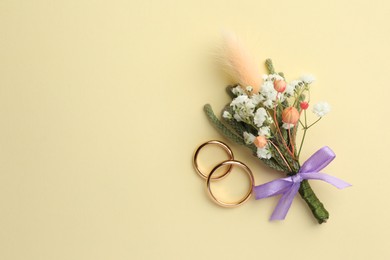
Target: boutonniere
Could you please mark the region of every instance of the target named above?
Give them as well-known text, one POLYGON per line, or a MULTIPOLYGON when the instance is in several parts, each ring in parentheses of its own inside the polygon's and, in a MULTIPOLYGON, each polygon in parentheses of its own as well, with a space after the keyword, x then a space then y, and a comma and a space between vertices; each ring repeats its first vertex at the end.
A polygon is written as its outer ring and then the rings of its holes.
POLYGON ((327 222, 329 214, 310 186, 309 180, 320 180, 325 181, 341 189, 351 185, 341 180, 321 172, 335 157, 335 153, 327 146, 320 149, 303 163, 300 157, 307 134, 322 118, 330 112, 330 105, 324 101, 313 105, 310 100, 310 90, 315 78, 310 75, 305 75, 298 79, 288 80, 285 74, 276 70, 270 58, 264 62, 269 74, 261 75, 256 64, 235 35, 230 34, 225 37, 224 64, 235 82, 233 86, 228 86, 227 90, 232 100, 223 108, 220 119, 214 113, 209 103, 204 106, 204 110, 209 119, 224 136, 234 142, 248 147, 259 160, 271 168, 285 173, 287 177, 252 187, 256 200, 277 195, 282 195, 272 215, 270 220, 281 220, 285 218, 295 195, 299 193, 319 223, 327 222), (315 121, 309 122, 307 115, 309 109, 318 117, 315 121), (302 134, 297 137, 299 130, 302 134))

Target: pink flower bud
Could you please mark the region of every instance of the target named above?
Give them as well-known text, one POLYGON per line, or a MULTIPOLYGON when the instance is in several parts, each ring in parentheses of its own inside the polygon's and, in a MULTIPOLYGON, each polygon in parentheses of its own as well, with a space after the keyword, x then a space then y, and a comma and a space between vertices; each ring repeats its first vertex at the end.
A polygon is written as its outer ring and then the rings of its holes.
POLYGON ((283 80, 277 80, 275 81, 274 82, 274 88, 277 92, 282 93, 285 91, 286 87, 286 82, 283 80))
POLYGON ((285 108, 282 113, 282 120, 284 123, 291 124, 295 125, 298 121, 300 116, 298 110, 294 107, 287 107, 289 108, 285 108))
POLYGON ((308 109, 309 105, 309 103, 304 101, 300 103, 300 106, 302 110, 304 110, 308 109))
POLYGON ((263 136, 257 136, 254 140, 254 142, 255 146, 259 148, 263 148, 265 147, 267 143, 267 139, 263 136))

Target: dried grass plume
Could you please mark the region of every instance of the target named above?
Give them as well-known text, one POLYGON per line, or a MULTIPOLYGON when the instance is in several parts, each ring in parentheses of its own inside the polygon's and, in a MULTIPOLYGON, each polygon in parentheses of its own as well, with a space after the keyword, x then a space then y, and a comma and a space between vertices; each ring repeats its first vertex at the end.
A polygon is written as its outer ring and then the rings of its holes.
POLYGON ((262 78, 259 69, 259 65, 255 61, 249 54, 245 48, 242 43, 234 33, 227 31, 223 32, 224 46, 223 50, 224 54, 224 60, 225 66, 228 72, 236 82, 240 84, 244 88, 249 86, 253 87, 253 93, 258 93, 262 82, 262 78))

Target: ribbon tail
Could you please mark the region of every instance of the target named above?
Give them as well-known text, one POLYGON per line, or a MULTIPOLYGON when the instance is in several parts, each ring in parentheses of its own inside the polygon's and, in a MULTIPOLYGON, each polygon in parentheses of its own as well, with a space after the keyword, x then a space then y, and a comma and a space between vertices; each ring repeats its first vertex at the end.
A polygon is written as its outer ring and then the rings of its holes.
POLYGON ((266 198, 284 193, 287 189, 291 187, 292 183, 291 182, 291 178, 282 178, 284 179, 279 179, 260 185, 253 187, 253 190, 255 194, 255 198, 258 199, 266 198))
POLYGON ((312 179, 321 180, 326 182, 334 186, 339 189, 343 189, 352 185, 340 179, 324 173, 312 172, 308 172, 310 173, 300 173, 303 178, 306 179, 312 179))
POLYGON ((300 185, 300 183, 294 183, 291 187, 291 188, 286 191, 282 196, 277 205, 271 216, 270 220, 284 220, 292 203, 295 196, 299 189, 300 185))

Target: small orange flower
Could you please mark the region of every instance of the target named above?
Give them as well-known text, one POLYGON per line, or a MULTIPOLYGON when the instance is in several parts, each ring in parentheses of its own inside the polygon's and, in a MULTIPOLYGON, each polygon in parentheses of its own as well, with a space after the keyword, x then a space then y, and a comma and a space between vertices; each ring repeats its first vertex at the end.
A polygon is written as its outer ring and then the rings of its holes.
POLYGON ((295 125, 298 121, 300 116, 298 110, 294 107, 288 107, 287 109, 286 107, 282 113, 282 120, 284 123, 291 124, 295 125))
POLYGON ((286 87, 286 82, 283 80, 277 80, 275 81, 274 82, 274 88, 277 92, 282 93, 285 91, 286 87))
POLYGON ((267 144, 267 139, 263 136, 258 136, 254 139, 254 143, 256 147, 260 148, 264 148, 267 144))

